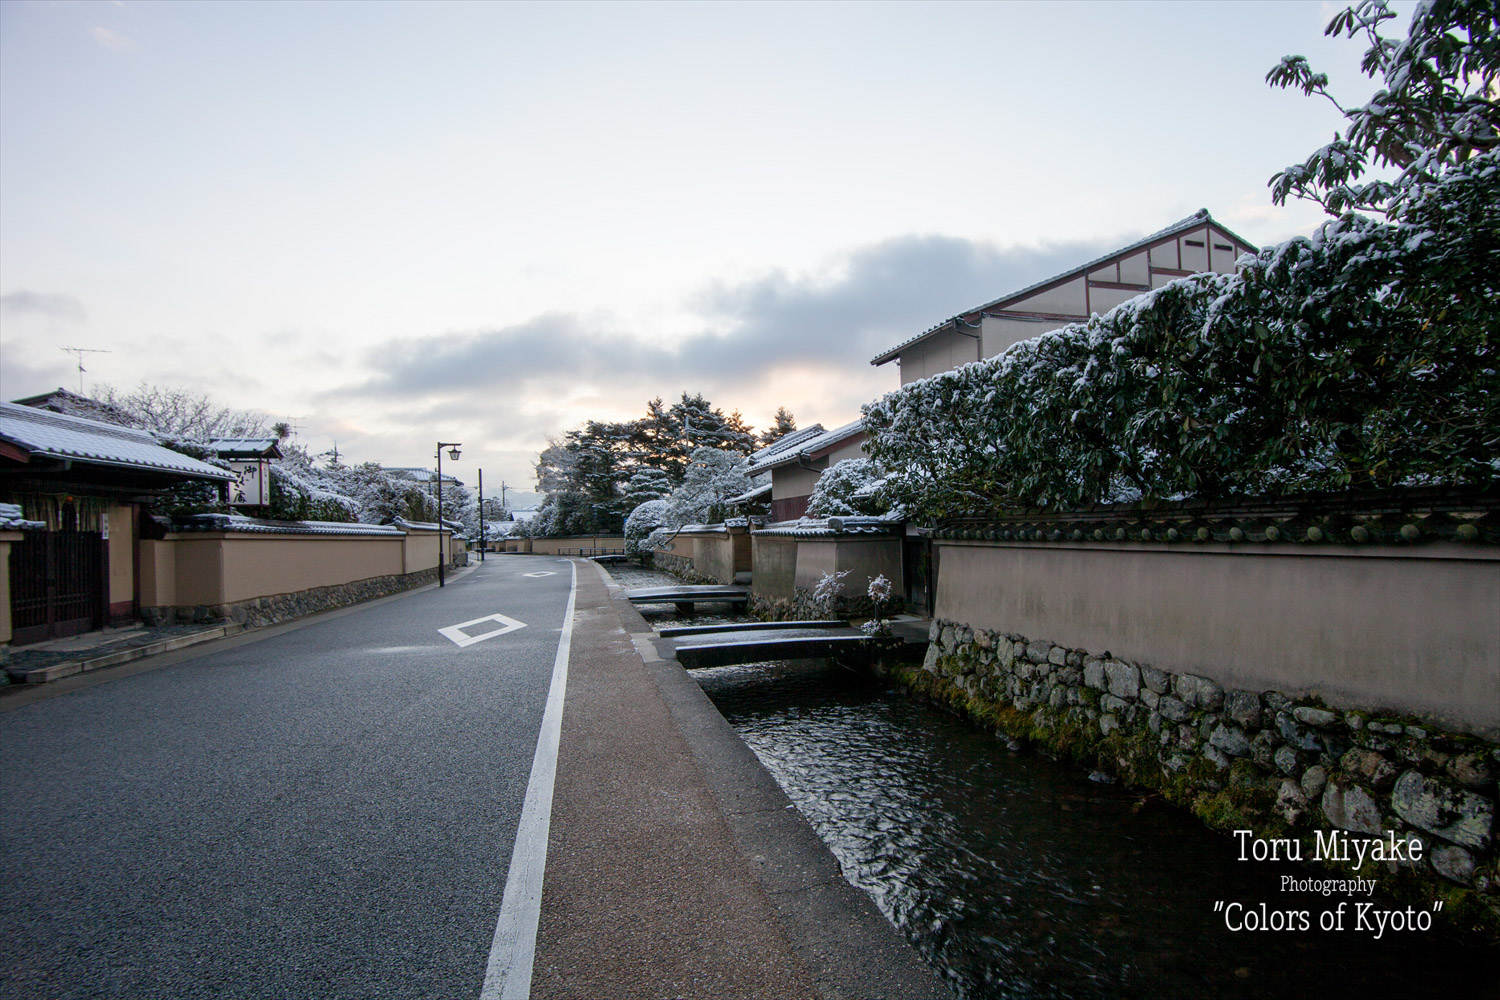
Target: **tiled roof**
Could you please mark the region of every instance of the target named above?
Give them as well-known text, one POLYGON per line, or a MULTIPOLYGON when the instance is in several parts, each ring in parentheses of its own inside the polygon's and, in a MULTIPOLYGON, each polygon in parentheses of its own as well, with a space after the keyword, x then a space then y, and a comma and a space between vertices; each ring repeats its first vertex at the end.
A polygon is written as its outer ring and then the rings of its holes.
POLYGON ((400 528, 392 525, 312 521, 278 521, 231 514, 199 514, 173 518, 172 530, 176 532, 235 532, 239 533, 389 536, 403 534, 400 528))
POLYGON ((753 463, 745 470, 747 474, 752 475, 796 461, 799 456, 812 455, 819 451, 827 449, 865 430, 861 418, 831 431, 827 431, 801 442, 799 447, 787 449, 772 455, 757 463, 753 463))
POLYGON ((765 482, 737 496, 730 498, 723 502, 727 504, 735 504, 748 502, 764 496, 768 495, 772 489, 772 484, 769 482, 765 482))
POLYGON ((149 432, 10 403, 0 403, 0 439, 12 443, 33 456, 97 465, 167 472, 189 478, 220 480, 234 479, 233 473, 160 446, 149 432))
POLYGON ((945 320, 875 357, 870 363, 878 366, 898 357, 902 351, 942 330, 960 318, 996 308, 1027 296, 1057 282, 1094 270, 1105 263, 1135 252, 1157 241, 1210 223, 1240 243, 1254 250, 1253 245, 1214 220, 1207 209, 1203 209, 1163 229, 1142 238, 1133 243, 1066 271, 1007 294, 999 298, 957 314, 945 320))
POLYGON ((812 438, 825 433, 825 428, 820 424, 816 423, 808 427, 789 432, 766 447, 753 453, 749 457, 750 463, 754 465, 773 455, 781 453, 812 438))
POLYGON ((45 522, 26 520, 21 505, 9 503, 0 503, 0 530, 12 530, 41 529, 46 527, 45 522))
POLYGON ((221 438, 209 442, 208 447, 223 457, 243 455, 250 457, 281 457, 278 438, 269 437, 267 438, 221 438))
POLYGON ((902 522, 889 517, 867 516, 849 516, 823 519, 808 518, 771 524, 762 529, 754 530, 751 534, 796 537, 833 537, 843 535, 883 535, 892 534, 900 530, 902 522))

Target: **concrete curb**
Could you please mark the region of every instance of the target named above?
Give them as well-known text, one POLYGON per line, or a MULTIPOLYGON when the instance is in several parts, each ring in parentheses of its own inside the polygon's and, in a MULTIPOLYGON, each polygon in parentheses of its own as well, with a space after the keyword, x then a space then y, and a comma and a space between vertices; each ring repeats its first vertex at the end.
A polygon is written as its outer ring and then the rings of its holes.
POLYGON ((230 623, 202 631, 85 659, 69 660, 21 673, 22 682, 29 685, 50 683, 70 676, 103 668, 237 634, 244 631, 244 626, 237 623, 230 623))
POLYGON ((739 853, 779 916, 786 937, 813 978, 822 1000, 882 997, 929 1000, 953 997, 952 992, 864 893, 845 880, 832 853, 753 753, 674 657, 670 640, 660 638, 605 572, 611 598, 625 630, 684 737, 736 841, 739 853))

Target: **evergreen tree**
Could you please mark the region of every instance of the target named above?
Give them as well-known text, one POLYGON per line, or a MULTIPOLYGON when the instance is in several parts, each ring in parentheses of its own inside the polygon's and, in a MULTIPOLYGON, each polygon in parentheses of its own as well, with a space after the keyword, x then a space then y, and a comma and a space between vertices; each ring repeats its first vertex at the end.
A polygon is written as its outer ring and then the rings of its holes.
POLYGON ((761 448, 768 447, 775 442, 789 433, 796 430, 796 422, 793 414, 784 407, 778 407, 774 417, 775 425, 762 432, 757 442, 761 448))

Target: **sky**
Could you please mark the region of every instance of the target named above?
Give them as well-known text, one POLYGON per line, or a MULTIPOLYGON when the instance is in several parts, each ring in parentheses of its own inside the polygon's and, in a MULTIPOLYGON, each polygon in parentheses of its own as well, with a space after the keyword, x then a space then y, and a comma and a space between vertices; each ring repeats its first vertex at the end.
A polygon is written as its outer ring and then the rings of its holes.
POLYGON ((1340 122, 1330 103, 1266 86, 1263 76, 1285 53, 1305 54, 1347 105, 1374 89, 1358 68, 1363 45, 1321 33, 1339 5, 1324 3, 417 3, 53 2, 0 0, 0 398, 80 387, 72 347, 87 349, 83 387, 180 386, 296 426, 299 444, 394 466, 431 466, 436 440, 463 442, 458 478, 531 490, 536 452, 583 420, 639 417, 649 399, 695 392, 765 428, 778 406, 833 428, 900 381, 895 364, 872 368, 870 358, 958 312, 1099 256, 1201 209, 1258 246, 1310 232, 1322 218, 1317 205, 1271 205, 1267 179, 1329 141, 1340 122))

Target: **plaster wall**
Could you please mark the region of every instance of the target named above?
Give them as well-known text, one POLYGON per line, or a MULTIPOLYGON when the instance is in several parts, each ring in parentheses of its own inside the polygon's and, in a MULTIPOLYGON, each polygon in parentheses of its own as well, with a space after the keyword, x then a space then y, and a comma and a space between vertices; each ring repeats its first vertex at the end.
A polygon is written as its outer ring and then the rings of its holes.
POLYGON ((1385 709, 1415 715, 1492 738, 1500 732, 1500 553, 1452 543, 1435 543, 1419 547, 1375 546, 1367 549, 1215 546, 1027 544, 941 541, 935 617, 1151 664, 1161 670, 1209 676, 1227 688, 1316 695, 1345 708, 1385 709))
POLYGON ((799 547, 794 537, 767 535, 750 535, 752 566, 752 590, 757 597, 790 601, 794 594, 794 583, 796 578, 799 547))
POLYGON ((7 644, 12 640, 13 632, 10 605, 11 607, 9 561, 11 543, 22 541, 23 533, 18 531, 0 531, 0 646, 7 644))
MULTIPOLYGON (((136 525, 134 506, 121 504, 109 504, 106 509, 110 531, 108 546, 109 583, 107 601, 112 606, 123 604, 128 605, 134 600, 135 592, 133 538, 136 525)), ((127 606, 125 613, 130 614, 127 606)))
MULTIPOLYGON (((590 535, 532 539, 532 552, 538 554, 557 555, 562 550, 590 549, 595 547, 595 536, 590 535)), ((599 534, 597 538, 597 547, 601 549, 624 549, 624 536, 599 534)))

